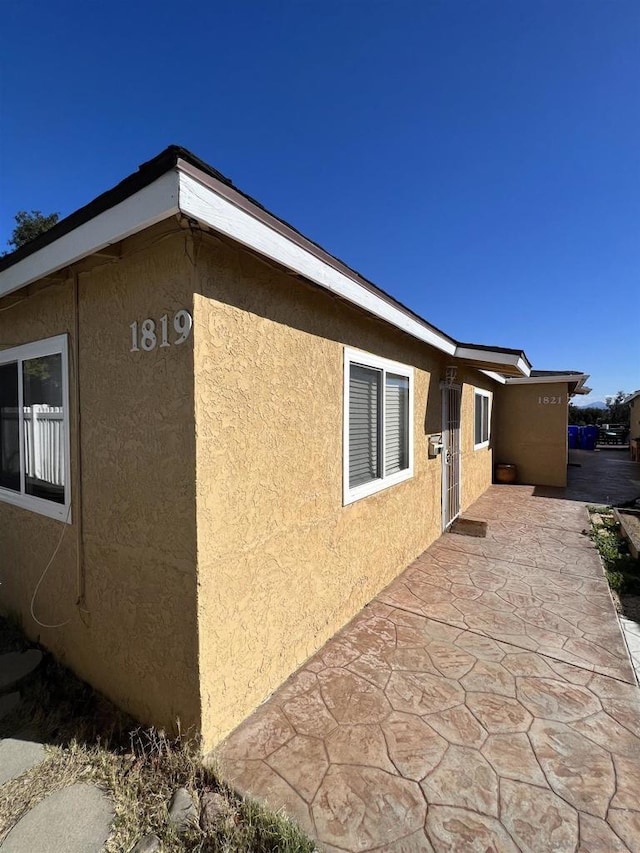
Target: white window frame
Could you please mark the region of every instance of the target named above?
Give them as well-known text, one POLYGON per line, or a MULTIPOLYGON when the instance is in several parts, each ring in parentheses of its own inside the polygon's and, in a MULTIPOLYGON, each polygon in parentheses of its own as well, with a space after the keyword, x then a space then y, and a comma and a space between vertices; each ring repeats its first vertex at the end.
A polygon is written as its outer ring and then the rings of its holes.
POLYGON ((474 450, 486 448, 489 446, 491 437, 492 400, 493 396, 492 392, 486 390, 481 388, 474 388, 473 421, 473 432, 474 450), (487 416, 488 420, 487 427, 487 440, 476 444, 475 423, 476 397, 483 397, 488 399, 488 412, 487 416))
MULTIPOLYGON (((414 412, 414 369, 409 366, 354 349, 344 348, 343 407, 343 505, 347 505, 412 478, 414 466, 414 432, 413 428, 414 412), (370 482, 353 488, 349 488, 349 402, 350 368, 353 363, 358 365, 383 371, 383 390, 385 386, 385 377, 387 372, 407 378, 409 383, 408 428, 408 468, 390 475, 385 475, 384 440, 382 444, 382 476, 370 482)), ((382 434, 384 437, 386 394, 382 392, 382 434)))
POLYGON ((71 475, 70 452, 70 421, 68 367, 68 338, 66 334, 6 349, 0 351, 0 364, 18 362, 18 407, 20 415, 20 493, 0 486, 0 501, 52 518, 71 523, 71 475), (61 354, 62 386, 62 398, 64 418, 65 486, 65 502, 62 504, 42 498, 26 494, 25 489, 24 431, 23 426, 23 380, 22 365, 25 360, 61 354))

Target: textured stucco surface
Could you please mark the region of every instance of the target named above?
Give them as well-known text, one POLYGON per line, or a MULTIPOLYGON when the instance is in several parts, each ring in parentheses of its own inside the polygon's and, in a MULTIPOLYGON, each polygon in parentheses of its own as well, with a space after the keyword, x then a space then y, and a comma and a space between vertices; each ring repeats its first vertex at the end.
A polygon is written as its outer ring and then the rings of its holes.
MULTIPOLYGON (((30 596, 60 536, 61 523, 0 502, 0 607, 20 613, 25 629, 95 686, 142 720, 170 727, 178 715, 183 725, 201 725, 207 747, 218 742, 441 533, 441 458, 428 459, 428 436, 442 432, 440 379, 451 360, 244 251, 213 239, 168 231, 166 224, 122 243, 120 258, 85 261, 56 283, 29 289, 23 301, 0 314, 0 341, 9 346, 64 333, 70 334, 73 517, 35 605, 42 622, 71 622, 58 629, 41 629, 29 617, 30 596), (345 507, 342 502, 343 356, 345 345, 413 366, 415 372, 414 478, 345 507), (194 330, 185 345, 130 353, 130 323, 183 309, 193 310, 194 330), (77 437, 74 388, 79 373, 81 407, 82 513, 79 504, 77 437), (86 598, 78 608, 77 559, 81 516, 86 598), (79 360, 74 359, 74 273, 78 274, 79 360)), ((462 393, 462 510, 472 503, 491 483, 492 448, 473 450, 473 385, 491 390, 493 383, 474 370, 458 364, 462 393)))
POLYGON ((640 397, 638 397, 630 403, 630 430, 629 434, 631 439, 640 439, 640 397))
POLYGON ((490 424, 490 439, 488 447, 474 449, 475 397, 475 388, 493 393, 496 383, 476 371, 466 370, 461 373, 462 388, 461 411, 461 507, 463 512, 485 491, 492 481, 493 440, 493 423, 490 424))
MULTIPOLYGON (((445 363, 440 355, 287 275, 225 245, 203 244, 198 259, 198 291, 194 301, 197 452, 197 493, 200 647, 204 731, 208 744, 219 740, 441 533, 441 461, 427 458, 428 435, 441 431, 441 397, 439 385, 445 363), (342 503, 343 346, 358 348, 415 367, 414 446, 414 478, 345 507, 342 503)), ((462 496, 466 505, 491 483, 490 453, 467 464, 471 483, 462 496)), ((464 435, 465 456, 474 438, 464 435)))
POLYGON ((516 464, 518 468, 518 482, 522 484, 556 486, 566 486, 568 453, 567 449, 568 387, 566 383, 551 383, 545 384, 507 385, 499 387, 496 393, 498 401, 495 418, 496 449, 494 462, 516 464), (562 404, 546 404, 538 402, 540 398, 562 398, 562 404))
MULTIPOLYGON (((77 435, 74 387, 78 372, 74 354, 74 302, 72 278, 41 290, 31 288, 23 301, 0 314, 0 339, 3 345, 22 343, 64 333, 70 335, 70 372, 73 523, 66 528, 62 546, 39 591, 34 610, 43 623, 71 622, 58 629, 43 629, 29 617, 30 596, 60 537, 62 523, 0 502, 0 602, 3 610, 18 612, 29 635, 40 640, 84 678, 141 719, 170 727, 180 715, 183 725, 200 725, 197 659, 195 512, 194 507, 193 337, 181 346, 132 353, 129 323, 192 307, 192 267, 186 254, 184 235, 166 236, 166 226, 124 243, 120 260, 99 264, 86 262, 72 271, 79 271, 79 371, 82 420, 82 514, 86 599, 81 610, 76 604, 78 593, 76 564, 79 510, 77 435)), ((0 309, 16 300, 7 296, 0 309)))

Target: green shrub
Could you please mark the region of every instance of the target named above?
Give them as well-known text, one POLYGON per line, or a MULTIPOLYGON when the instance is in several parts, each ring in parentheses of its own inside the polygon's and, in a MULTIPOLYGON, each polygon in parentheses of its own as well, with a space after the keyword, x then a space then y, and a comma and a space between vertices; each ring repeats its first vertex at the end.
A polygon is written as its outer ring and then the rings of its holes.
POLYGON ((640 562, 632 557, 629 553, 627 542, 620 536, 620 525, 612 516, 608 515, 606 509, 598 510, 604 524, 598 526, 592 525, 590 536, 602 559, 610 587, 619 594, 640 594, 640 562))

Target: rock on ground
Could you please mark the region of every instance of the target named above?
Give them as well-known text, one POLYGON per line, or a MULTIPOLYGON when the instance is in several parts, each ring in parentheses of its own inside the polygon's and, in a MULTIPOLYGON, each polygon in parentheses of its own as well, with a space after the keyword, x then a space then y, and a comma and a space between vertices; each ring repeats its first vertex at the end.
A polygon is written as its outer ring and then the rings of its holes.
POLYGON ((29 649, 23 653, 15 652, 9 652, 0 656, 0 689, 5 689, 14 685, 32 672, 40 663, 42 659, 42 652, 36 649, 29 649))
POLYGON ((161 848, 161 842, 158 836, 154 834, 149 834, 138 841, 136 845, 132 848, 131 853, 157 853, 161 848))
POLYGON ((198 811, 192 796, 186 788, 178 788, 175 792, 169 804, 169 820, 175 827, 178 833, 182 834, 192 827, 198 825, 198 811))

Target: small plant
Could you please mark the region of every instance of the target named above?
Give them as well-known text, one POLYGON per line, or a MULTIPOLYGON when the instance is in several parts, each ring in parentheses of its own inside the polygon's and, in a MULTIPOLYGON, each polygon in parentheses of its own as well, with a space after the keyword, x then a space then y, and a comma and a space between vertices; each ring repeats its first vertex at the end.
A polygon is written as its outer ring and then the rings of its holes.
POLYGON ((619 571, 607 571, 606 574, 610 588, 620 594, 625 591, 625 577, 623 573, 619 571))
POLYGON ((611 589, 620 594, 640 594, 640 566, 637 560, 633 559, 629 553, 626 541, 620 536, 620 525, 615 519, 610 507, 593 507, 587 507, 592 516, 596 513, 599 517, 597 524, 591 519, 591 537, 601 557, 611 589))

